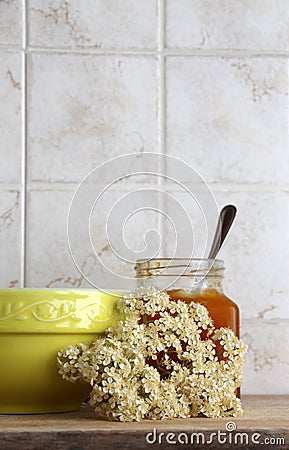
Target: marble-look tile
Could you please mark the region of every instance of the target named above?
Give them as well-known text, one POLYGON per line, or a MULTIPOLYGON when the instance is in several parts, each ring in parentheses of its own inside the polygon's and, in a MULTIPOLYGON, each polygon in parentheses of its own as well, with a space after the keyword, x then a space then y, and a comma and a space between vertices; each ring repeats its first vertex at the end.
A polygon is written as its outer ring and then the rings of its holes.
POLYGON ((167 127, 166 144, 169 153, 178 157, 190 164, 209 182, 254 183, 289 183, 288 122, 288 63, 287 59, 271 58, 239 58, 203 57, 170 57, 167 62, 167 127))
POLYGON ((90 286, 87 280, 91 281, 95 287, 106 289, 135 289, 134 270, 135 260, 139 257, 145 257, 158 248, 158 234, 150 230, 157 228, 157 215, 154 209, 158 200, 155 194, 152 199, 147 191, 140 192, 137 188, 134 192, 117 192, 105 191, 98 200, 99 191, 95 189, 86 192, 85 196, 75 203, 71 210, 69 224, 69 246, 67 232, 67 221, 70 204, 73 197, 73 191, 56 191, 52 190, 30 191, 29 196, 28 214, 27 265, 27 284, 31 287, 81 287, 90 286), (79 269, 74 264, 72 256, 79 269))
MULTIPOLYGON (((27 286, 44 288, 47 287, 64 287, 69 288, 88 287, 74 265, 70 255, 67 241, 66 224, 69 205, 72 197, 73 192, 56 192, 52 191, 29 191, 27 213, 27 286)), ((83 260, 83 268, 89 271, 91 262, 89 255, 84 255, 83 260)))
POLYGON ((29 179, 35 181, 78 181, 99 164, 121 154, 146 151, 156 151, 157 139, 157 105, 156 60, 150 57, 122 56, 40 54, 31 54, 29 59, 28 100, 28 153, 29 179))
MULTIPOLYGON (((288 265, 289 255, 289 192, 231 192, 221 193, 215 192, 214 196, 220 210, 224 204, 232 203, 236 205, 238 210, 237 216, 229 235, 219 255, 224 260, 226 268, 224 286, 226 294, 234 300, 240 306, 241 316, 245 319, 265 319, 284 318, 289 319, 289 307, 288 303, 289 291, 288 265)), ((212 206, 212 202, 208 194, 195 192, 200 202, 200 207, 188 192, 171 192, 174 199, 171 207, 165 206, 164 212, 170 217, 176 229, 180 231, 177 242, 178 246, 177 257, 190 256, 192 248, 194 257, 207 256, 214 232, 216 220, 216 211, 212 206), (192 221, 192 227, 186 225, 186 213, 192 221), (181 205, 182 209, 177 207, 177 202, 181 205)), ((164 238, 167 245, 166 256, 171 256, 175 248, 175 236, 172 227, 166 226, 164 238)))
POLYGON ((20 230, 21 226, 20 211, 20 192, 17 190, 5 190, 1 187, 0 194, 1 201, 0 204, 0 245, 1 249, 0 270, 0 288, 20 287, 21 282, 20 277, 21 253, 20 248, 21 244, 20 240, 21 236, 20 230))
POLYGON ((23 27, 22 18, 22 14, 23 4, 24 0, 2 0, 0 3, 0 45, 16 47, 20 48, 22 45, 22 31, 23 27))
POLYGON ((254 321, 244 321, 242 328, 242 338, 248 345, 248 351, 247 358, 244 370, 244 380, 242 390, 242 394, 251 394, 258 395, 271 394, 280 395, 289 394, 289 355, 288 351, 289 339, 289 322, 285 320, 271 321, 271 322, 260 320, 254 321))
POLYGON ((199 192, 194 187, 186 186, 191 192, 187 192, 184 187, 177 187, 176 184, 173 191, 166 188, 166 193, 163 197, 162 212, 163 210, 163 238, 165 246, 165 257, 186 258, 192 257, 197 258, 205 258, 208 253, 209 247, 215 231, 216 218, 218 213, 218 206, 209 192, 199 192))
POLYGON ((7 53, 0 50, 0 158, 1 162, 0 175, 0 182, 13 183, 19 182, 21 170, 21 82, 21 56, 17 53, 7 53))
POLYGON ((240 305, 241 315, 244 319, 258 318, 268 320, 276 318, 289 318, 289 306, 288 302, 289 290, 288 264, 289 256, 289 193, 279 191, 274 193, 266 192, 244 192, 215 194, 220 206, 230 202, 237 206, 238 212, 234 225, 220 255, 225 261, 226 269, 226 292, 240 305))
POLYGON ((288 27, 289 21, 288 0, 275 0, 273 5, 271 0, 247 0, 239 2, 219 0, 166 0, 166 42, 169 47, 212 49, 238 49, 261 50, 289 50, 289 42, 288 27))
POLYGON ((112 49, 151 49, 156 47, 157 35, 157 0, 148 0, 144 2, 128 0, 119 1, 111 0, 74 0, 69 2, 54 0, 47 2, 43 0, 29 0, 29 44, 34 47, 52 47, 69 48, 78 47, 112 49))

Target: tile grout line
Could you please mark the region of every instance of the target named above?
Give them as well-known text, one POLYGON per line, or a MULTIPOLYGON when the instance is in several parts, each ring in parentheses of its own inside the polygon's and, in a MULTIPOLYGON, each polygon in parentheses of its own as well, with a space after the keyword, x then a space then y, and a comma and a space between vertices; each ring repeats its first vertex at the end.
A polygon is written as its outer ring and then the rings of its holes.
MULTIPOLYGON (((96 55, 103 56, 107 55, 148 56, 157 56, 162 53, 164 56, 173 57, 201 57, 244 58, 249 57, 264 58, 289 58, 289 52, 285 50, 273 50, 226 49, 178 48, 163 48, 161 51, 159 47, 155 49, 147 49, 121 48, 117 49, 107 48, 98 48, 80 47, 72 48, 50 47, 29 47, 28 45, 24 48, 0 45, 0 49, 9 52, 18 52, 19 50, 23 50, 27 53, 48 53, 65 54, 88 55, 96 55)), ((162 1, 164 0, 159 0, 159 5, 162 1)))
MULTIPOLYGON (((257 183, 259 184, 241 183, 233 184, 228 182, 228 183, 207 184, 213 192, 226 192, 230 189, 231 192, 266 192, 270 193, 283 192, 289 192, 289 184, 275 184, 257 183)), ((42 191, 46 190, 50 191, 65 190, 71 191, 76 189, 79 185, 79 181, 70 181, 66 182, 56 181, 31 181, 26 183, 26 191, 42 191)), ((13 191, 19 189, 19 183, 6 183, 0 182, 0 186, 5 189, 13 191)), ((122 190, 126 191, 141 186, 137 183, 128 183, 123 186, 122 190)), ((185 183, 192 189, 199 189, 201 185, 190 183, 185 183)), ((177 192, 178 188, 168 187, 166 188, 171 192, 177 192)), ((147 186, 152 186, 152 183, 147 183, 147 186)), ((153 186, 157 187, 157 183, 153 186)))
MULTIPOLYGON (((165 9, 164 0, 158 0, 158 72, 158 130, 159 152, 161 154, 165 154, 165 83, 165 59, 164 55, 165 41, 165 9)), ((162 212, 164 211, 164 202, 162 193, 163 187, 163 176, 158 176, 158 207, 159 209, 157 217, 157 226, 160 236, 161 248, 163 247, 164 225, 164 220, 162 212)), ((160 160, 160 165, 159 169, 161 175, 165 173, 164 159, 161 155, 160 160)))
POLYGON ((27 236, 27 7, 27 1, 23 0, 23 14, 22 18, 23 22, 23 40, 22 63, 22 142, 21 149, 22 147, 21 170, 21 274, 20 287, 22 288, 26 287, 26 258, 27 236))

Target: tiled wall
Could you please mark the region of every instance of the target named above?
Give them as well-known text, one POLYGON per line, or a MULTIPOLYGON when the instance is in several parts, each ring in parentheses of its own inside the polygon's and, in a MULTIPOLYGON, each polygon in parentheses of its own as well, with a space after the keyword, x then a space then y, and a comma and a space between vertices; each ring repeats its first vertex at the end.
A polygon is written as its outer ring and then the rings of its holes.
MULTIPOLYGON (((226 292, 240 304, 242 316, 242 334, 250 348, 245 374, 244 393, 289 393, 289 165, 288 110, 289 0, 73 0, 69 1, 55 0, 6 0, 0 2, 0 201, 1 287, 79 287, 88 285, 75 268, 68 250, 66 231, 67 210, 74 192, 81 179, 97 165, 122 154, 134 152, 158 152, 179 157, 198 171, 210 185, 219 206, 232 202, 238 206, 238 218, 222 253, 226 266, 226 292)), ((128 239, 136 246, 139 242, 139 232, 146 228, 163 227, 162 219, 153 214, 144 216, 128 231, 128 239)), ((163 186, 194 216, 191 199, 174 187, 163 186)), ((100 240, 105 217, 99 213, 98 244, 108 263, 112 254, 100 240)), ((82 268, 87 277, 95 264, 94 254, 83 254, 82 268)), ((124 194, 149 181, 138 180, 121 185, 124 194)), ((115 191, 109 194, 111 203, 117 198, 115 191)), ((181 244, 186 252, 186 242, 184 237, 181 244)))

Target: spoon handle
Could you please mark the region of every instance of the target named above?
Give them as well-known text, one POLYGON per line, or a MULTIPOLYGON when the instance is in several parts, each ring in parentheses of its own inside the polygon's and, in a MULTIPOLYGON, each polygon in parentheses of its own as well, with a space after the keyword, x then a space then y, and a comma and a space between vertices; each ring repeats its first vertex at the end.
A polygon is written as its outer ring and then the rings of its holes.
POLYGON ((227 205, 223 207, 220 213, 216 230, 212 245, 209 254, 208 258, 214 260, 220 250, 227 235, 235 218, 237 210, 234 205, 227 205))

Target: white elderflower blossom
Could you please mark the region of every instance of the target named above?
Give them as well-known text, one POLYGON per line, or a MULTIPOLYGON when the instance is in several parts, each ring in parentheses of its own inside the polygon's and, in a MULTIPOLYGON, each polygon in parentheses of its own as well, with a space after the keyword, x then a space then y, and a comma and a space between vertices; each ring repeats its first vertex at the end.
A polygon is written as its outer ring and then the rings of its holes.
POLYGON ((145 419, 167 419, 193 417, 202 414, 208 417, 238 416, 242 414, 240 399, 236 395, 236 390, 242 383, 242 368, 244 364, 247 347, 230 329, 222 328, 216 330, 205 306, 193 302, 188 304, 180 300, 172 301, 167 293, 151 288, 146 290, 142 289, 126 295, 118 300, 117 307, 124 317, 116 326, 107 330, 105 337, 96 338, 90 347, 80 344, 76 346, 69 346, 58 353, 59 372, 64 379, 74 382, 81 380, 91 384, 92 388, 90 402, 98 416, 111 420, 128 421, 139 421, 145 419), (222 348, 221 356, 215 350, 222 348))

